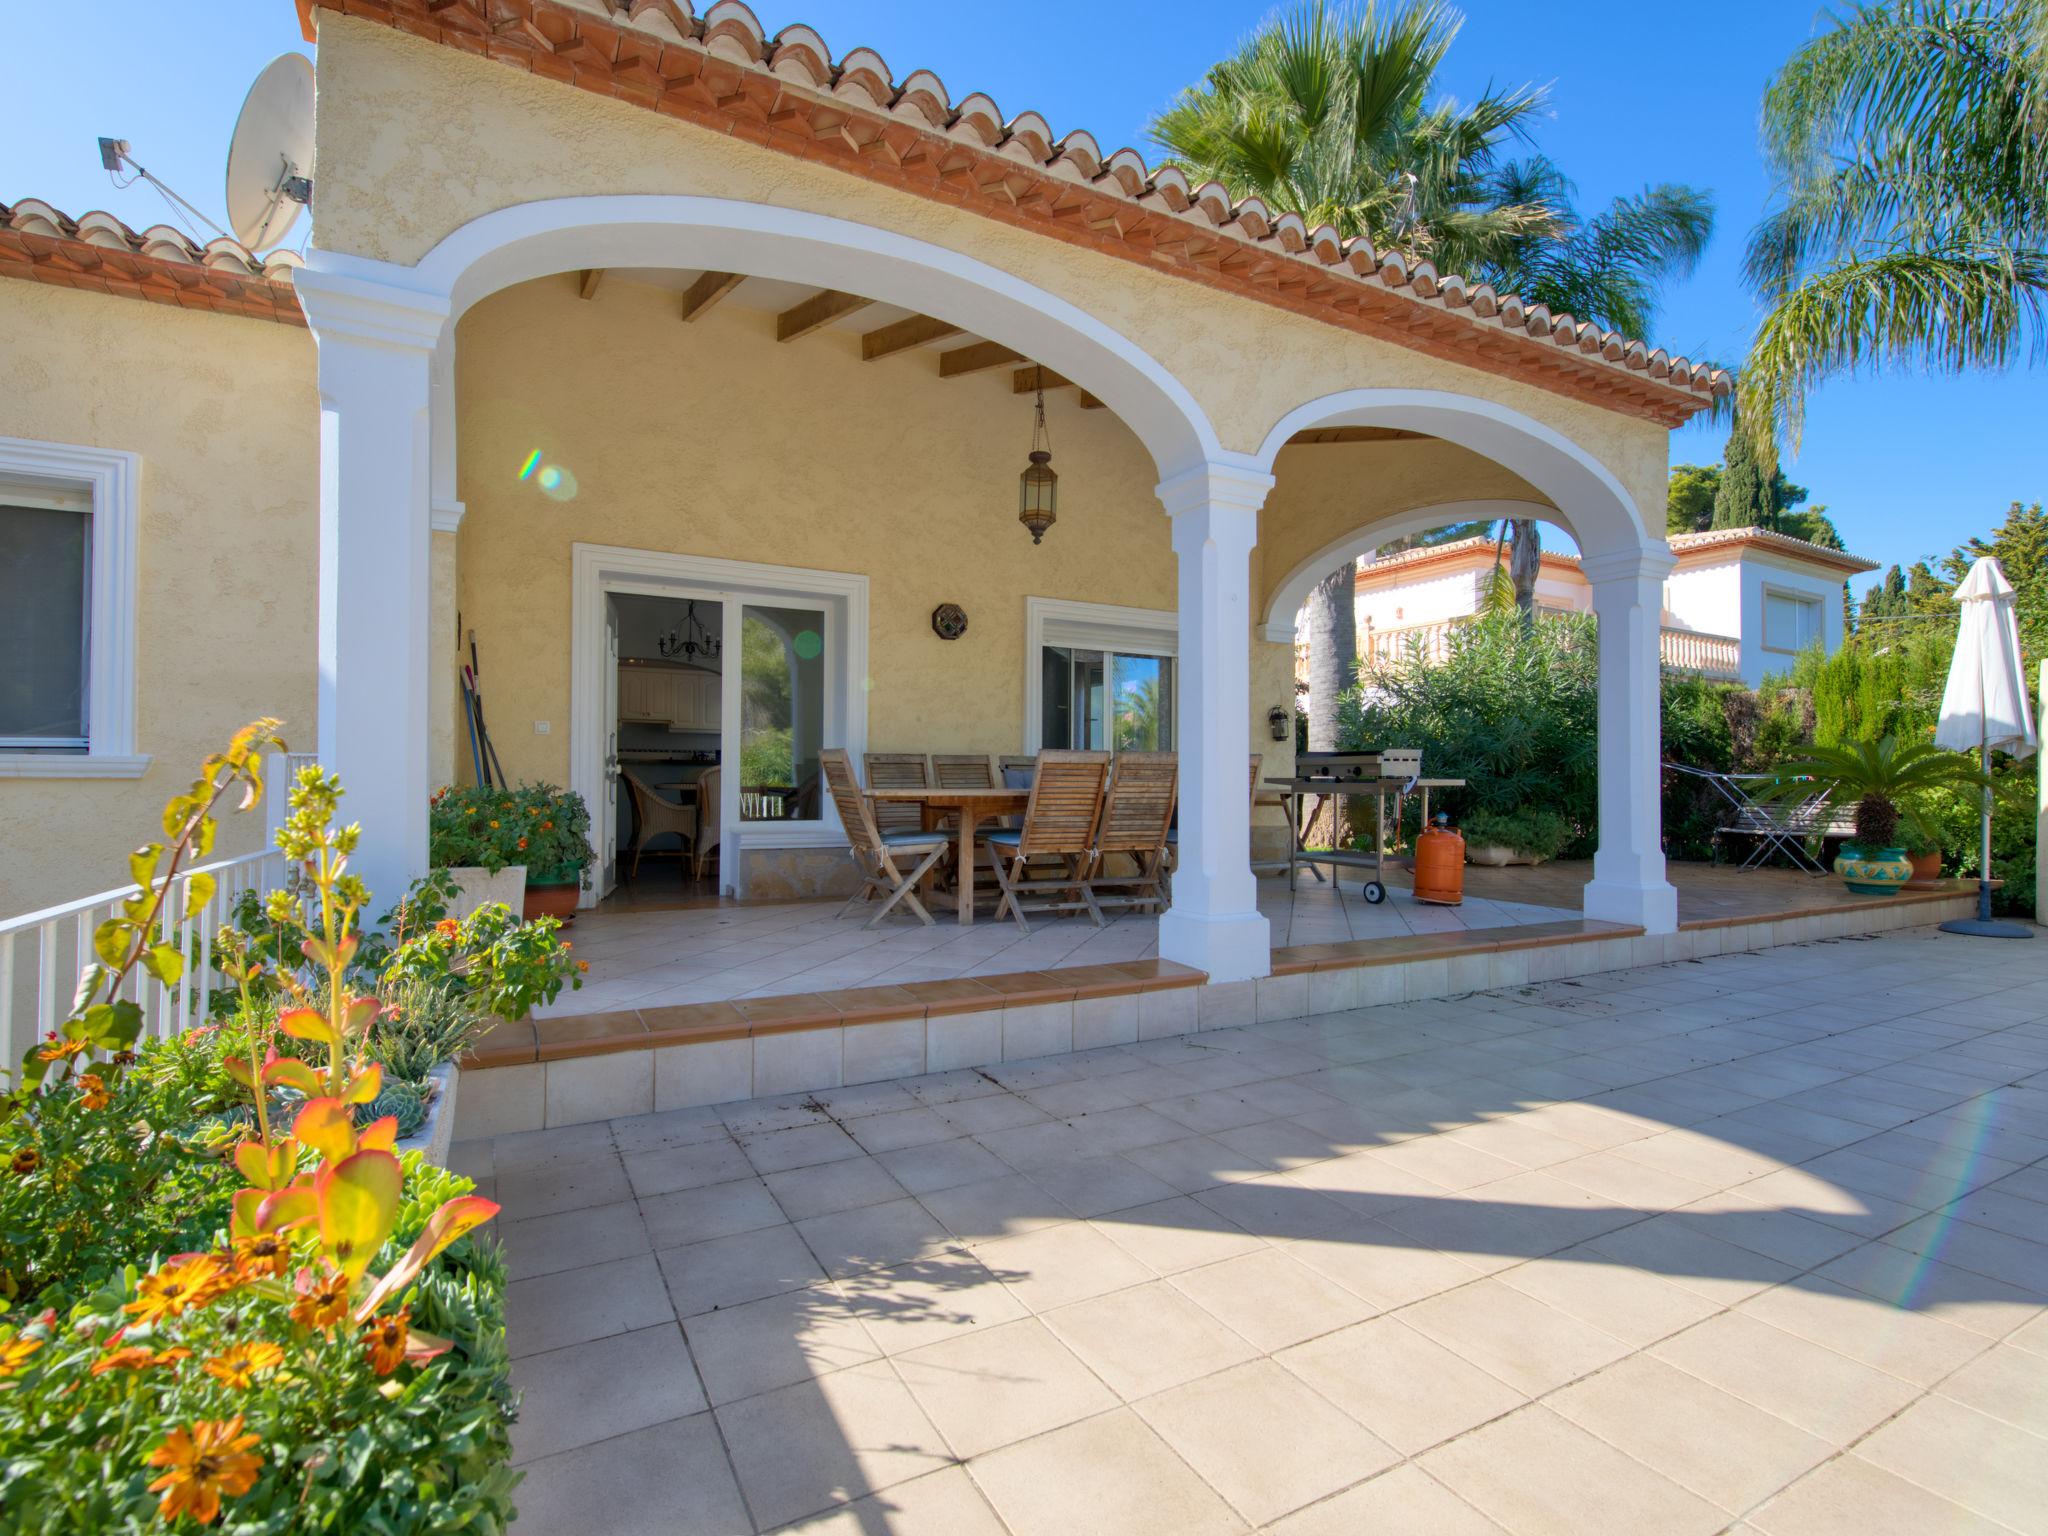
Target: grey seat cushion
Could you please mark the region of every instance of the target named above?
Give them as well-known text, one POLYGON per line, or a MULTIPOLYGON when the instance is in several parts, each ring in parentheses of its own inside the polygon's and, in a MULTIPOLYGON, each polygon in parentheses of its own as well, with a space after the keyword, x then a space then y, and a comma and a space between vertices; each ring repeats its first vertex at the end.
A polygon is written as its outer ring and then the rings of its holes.
POLYGON ((1035 767, 1027 766, 1003 767, 1002 774, 1005 788, 1015 790, 1028 790, 1032 788, 1035 780, 1035 767))
POLYGON ((989 831, 983 835, 983 840, 989 843, 1013 847, 1018 846, 1021 841, 1021 829, 1001 828, 989 831))
POLYGON ((942 846, 951 840, 944 832, 909 829, 900 829, 882 832, 881 839, 884 845, 894 848, 908 848, 942 846))

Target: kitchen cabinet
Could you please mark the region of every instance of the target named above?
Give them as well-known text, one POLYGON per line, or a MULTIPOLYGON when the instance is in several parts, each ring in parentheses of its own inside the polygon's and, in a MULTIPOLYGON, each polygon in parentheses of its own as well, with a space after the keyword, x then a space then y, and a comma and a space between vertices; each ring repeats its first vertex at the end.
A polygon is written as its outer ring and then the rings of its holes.
POLYGON ((717 674, 681 669, 640 666, 620 666, 618 674, 618 713, 621 723, 656 724, 673 731, 718 729, 721 717, 721 679, 717 674))

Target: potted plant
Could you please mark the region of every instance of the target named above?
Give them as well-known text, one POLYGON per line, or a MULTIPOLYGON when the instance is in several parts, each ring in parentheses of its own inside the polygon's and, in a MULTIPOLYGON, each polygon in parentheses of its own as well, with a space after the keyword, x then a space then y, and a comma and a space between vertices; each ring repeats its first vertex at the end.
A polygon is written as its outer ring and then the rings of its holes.
POLYGON ((429 862, 433 868, 447 870, 458 891, 448 905, 450 915, 463 918, 486 904, 501 903, 514 910, 523 910, 527 864, 500 808, 503 792, 480 786, 445 786, 430 801, 429 862))
POLYGON ((523 914, 527 919, 549 916, 571 921, 593 852, 589 841, 590 817, 581 795, 545 783, 501 792, 500 813, 514 834, 514 851, 526 861, 527 872, 523 914))
POLYGON ((1769 793, 1773 799, 1804 799, 1819 790, 1830 808, 1853 806, 1855 835, 1841 847, 1833 868, 1852 892, 1867 895, 1894 895, 1914 876, 1914 866, 1901 839, 1902 823, 1914 829, 1910 841, 1931 842, 1916 809, 1919 798, 1938 789, 1982 785, 1983 775, 1967 757, 1921 741, 1902 744, 1889 735, 1880 741, 1808 748, 1806 756, 1780 765, 1784 777, 1769 793))
POLYGON ((1511 865, 1538 865, 1557 855, 1571 839, 1571 827, 1558 813, 1525 804, 1508 813, 1473 811, 1462 818, 1458 826, 1465 839, 1465 858, 1469 864, 1496 867, 1511 865))

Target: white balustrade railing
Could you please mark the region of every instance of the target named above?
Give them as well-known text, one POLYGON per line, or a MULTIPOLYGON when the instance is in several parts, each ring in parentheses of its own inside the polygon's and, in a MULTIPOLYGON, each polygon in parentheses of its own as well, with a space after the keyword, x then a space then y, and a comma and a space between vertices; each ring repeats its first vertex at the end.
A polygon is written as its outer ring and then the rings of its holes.
MULTIPOLYGON (((174 943, 187 958, 183 974, 174 986, 161 985, 136 966, 121 995, 143 1006, 146 1032, 167 1038, 208 1019, 211 997, 221 981, 213 966, 213 938, 243 891, 264 895, 284 882, 288 866, 282 853, 271 849, 180 870, 173 878, 156 923, 156 941, 174 943), (215 881, 213 892, 188 922, 182 922, 193 878, 203 873, 215 881)), ((140 889, 133 884, 0 922, 0 1066, 10 1073, 35 1038, 56 1028, 68 1017, 80 973, 95 960, 94 931, 100 922, 114 915, 140 889)))
POLYGON ((1660 661, 1665 670, 1695 673, 1716 679, 1735 680, 1741 676, 1741 642, 1739 638, 1666 627, 1660 633, 1660 661))

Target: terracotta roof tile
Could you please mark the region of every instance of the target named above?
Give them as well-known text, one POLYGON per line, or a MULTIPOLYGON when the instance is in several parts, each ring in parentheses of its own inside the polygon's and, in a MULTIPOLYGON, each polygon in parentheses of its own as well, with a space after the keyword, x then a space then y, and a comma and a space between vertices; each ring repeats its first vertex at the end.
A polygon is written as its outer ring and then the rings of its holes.
POLYGON ((955 104, 937 74, 918 68, 898 83, 879 53, 859 46, 836 60, 815 29, 794 24, 772 34, 741 0, 719 0, 700 15, 687 0, 299 0, 303 22, 316 10, 336 11, 689 120, 714 123, 751 140, 841 166, 1219 286, 1255 288, 1266 300, 1493 371, 1536 376, 1548 387, 1676 425, 1732 388, 1728 373, 1506 294, 1323 226, 1310 229, 1298 212, 1272 210, 1256 196, 1234 201, 1219 182, 1195 187, 1172 165, 1153 168, 1128 147, 1109 154, 1084 130, 1058 136, 1036 111, 1006 119, 993 99, 976 91, 955 104))
POLYGON ((1830 566, 1850 573, 1859 574, 1879 569, 1879 564, 1848 553, 1779 532, 1752 526, 1732 529, 1717 529, 1671 536, 1668 541, 1673 552, 1682 554, 1725 546, 1753 547, 1830 566))
POLYGON ((291 273, 302 263, 294 253, 279 250, 261 259, 236 242, 223 238, 199 245, 171 225, 154 225, 138 232, 110 214, 96 210, 71 218, 40 199, 26 198, 11 204, 0 203, 0 275, 176 305, 302 325, 304 321, 291 285, 291 273))

